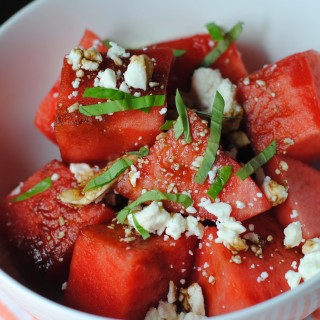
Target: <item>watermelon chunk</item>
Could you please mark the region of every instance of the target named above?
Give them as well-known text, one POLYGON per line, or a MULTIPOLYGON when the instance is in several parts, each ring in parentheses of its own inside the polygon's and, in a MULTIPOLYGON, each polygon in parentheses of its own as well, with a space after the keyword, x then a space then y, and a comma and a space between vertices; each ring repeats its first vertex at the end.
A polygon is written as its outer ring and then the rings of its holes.
POLYGON ((280 205, 274 208, 274 210, 280 223, 285 227, 294 221, 298 221, 301 223, 303 236, 305 239, 309 239, 320 236, 320 216, 317 209, 320 207, 320 172, 313 168, 297 160, 282 156, 274 156, 268 163, 265 168, 267 174, 274 180, 283 185, 288 187, 288 197, 286 201, 280 205))
MULTIPOLYGON (((56 144, 56 141, 53 124, 54 124, 56 116, 56 112, 58 100, 60 83, 60 77, 53 86, 49 92, 44 98, 38 108, 35 117, 34 122, 36 127, 49 139, 56 144)), ((85 30, 85 33, 80 41, 79 45, 85 49, 93 47, 97 49, 100 52, 106 52, 108 48, 105 46, 100 38, 90 30, 85 30)))
POLYGON ((113 318, 130 319, 143 319, 150 307, 157 305, 160 299, 166 299, 170 279, 177 285, 181 287, 180 280, 186 279, 193 264, 193 254, 198 243, 197 237, 192 236, 188 238, 183 236, 177 240, 170 239, 165 241, 163 237, 153 236, 144 241, 140 236, 126 236, 123 226, 117 225, 100 225, 85 228, 81 231, 75 246, 67 287, 64 298, 65 304, 76 309, 95 314, 113 318))
MULTIPOLYGON (((179 50, 185 50, 186 52, 175 60, 170 77, 169 84, 169 91, 174 94, 177 88, 178 88, 184 91, 189 91, 190 87, 190 80, 193 72, 200 64, 206 55, 213 49, 216 44, 209 34, 197 34, 192 36, 159 43, 153 45, 150 47, 159 48, 169 48, 179 50)), ((228 78, 235 83, 242 77, 246 76, 247 72, 239 51, 238 51, 235 43, 233 43, 227 50, 212 66, 213 69, 219 69, 223 77, 228 78)))
MULTIPOLYGON (((139 197, 144 189, 147 190, 158 189, 164 192, 188 192, 193 200, 193 206, 197 211, 196 215, 208 219, 215 219, 215 216, 208 212, 205 208, 201 206, 201 198, 209 199, 206 193, 211 185, 208 178, 203 185, 193 182, 198 169, 196 162, 198 157, 203 156, 208 142, 209 130, 206 125, 194 112, 189 110, 188 112, 193 142, 187 145, 181 136, 177 141, 174 137, 174 131, 172 128, 160 138, 155 143, 151 148, 149 155, 140 161, 138 161, 137 168, 140 173, 140 178, 136 180, 135 188, 130 181, 130 173, 123 176, 118 183, 116 189, 119 193, 128 198, 133 200, 139 197)), ((259 188, 250 177, 243 181, 234 173, 241 167, 238 163, 221 150, 214 165, 218 168, 225 165, 233 165, 233 173, 223 190, 219 195, 219 199, 223 202, 228 202, 232 207, 232 211, 231 215, 241 222, 253 216, 270 209, 271 205, 259 188), (237 201, 241 201, 244 205, 243 209, 237 206, 237 201)), ((167 202, 166 206, 170 211, 182 210, 182 208, 176 204, 167 202)))
POLYGON ((259 242, 262 249, 262 256, 256 254, 257 251, 250 248, 246 251, 237 253, 237 257, 232 259, 233 253, 222 244, 215 242, 217 228, 213 227, 207 228, 195 257, 195 265, 191 277, 191 282, 198 282, 202 288, 206 304, 206 315, 209 316, 219 315, 238 310, 251 306, 276 296, 290 289, 284 274, 289 270, 293 270, 292 265, 297 264, 302 255, 294 249, 285 249, 283 245, 284 236, 283 231, 271 212, 267 212, 248 220, 244 223, 248 231, 248 226, 254 227, 254 233, 258 234, 260 238, 259 242))
POLYGON ((75 179, 69 168, 57 160, 53 160, 24 182, 22 187, 17 190, 18 194, 9 194, 5 199, 2 208, 0 218, 5 233, 10 242, 20 250, 35 267, 46 275, 50 279, 66 280, 74 243, 78 235, 79 230, 85 226, 110 221, 114 216, 114 211, 103 204, 92 204, 82 207, 78 207, 61 203, 56 197, 64 190, 74 188, 77 184, 75 179), (22 194, 47 177, 52 177, 52 185, 49 189, 26 200, 18 202, 10 201, 20 194, 22 194))
POLYGON ((258 152, 262 150, 273 140, 277 139, 277 150, 279 154, 285 154, 290 157, 298 159, 305 162, 320 156, 320 53, 311 50, 304 52, 292 55, 257 71, 238 83, 238 101, 242 102, 246 115, 248 132, 254 149, 258 152))
MULTIPOLYGON (((118 88, 123 80, 123 75, 129 62, 129 58, 123 58, 123 65, 118 67, 110 58, 104 57, 98 71, 86 71, 86 75, 81 80, 76 97, 71 94, 76 90, 72 87, 72 83, 76 77, 75 72, 65 59, 62 71, 62 76, 59 101, 55 126, 55 131, 57 140, 63 160, 67 162, 93 162, 109 160, 113 160, 127 151, 136 150, 143 146, 152 144, 159 133, 164 120, 163 106, 152 107, 149 113, 138 110, 131 110, 116 112, 111 115, 104 115, 97 117, 92 117, 81 114, 78 110, 70 113, 68 108, 76 103, 83 105, 88 105, 97 103, 104 100, 93 98, 82 98, 85 88, 94 87, 94 82, 99 70, 104 70, 108 68, 114 69, 116 73, 119 69, 122 75, 118 81, 118 88)), ((147 50, 135 50, 127 51, 132 55, 144 54, 155 61, 152 81, 160 84, 154 87, 143 90, 138 89, 134 91, 142 96, 151 94, 156 95, 162 95, 166 94, 166 85, 173 57, 172 50, 164 49, 149 49, 147 50)))

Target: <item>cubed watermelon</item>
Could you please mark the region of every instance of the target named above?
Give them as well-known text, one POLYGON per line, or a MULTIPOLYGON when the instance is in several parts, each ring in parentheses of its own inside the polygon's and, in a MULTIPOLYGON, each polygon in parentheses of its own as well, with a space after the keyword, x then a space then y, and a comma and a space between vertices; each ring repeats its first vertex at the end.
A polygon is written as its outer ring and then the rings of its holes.
POLYGON ((237 253, 229 251, 223 244, 215 242, 217 229, 214 227, 207 228, 198 250, 196 252, 195 263, 195 267, 192 273, 191 282, 198 282, 202 288, 206 303, 206 316, 213 316, 235 311, 254 305, 276 296, 290 289, 284 274, 289 270, 293 270, 293 266, 297 264, 303 255, 294 249, 285 249, 283 245, 284 236, 283 231, 271 212, 267 212, 246 221, 244 224, 247 228, 248 232, 253 232, 259 235, 259 243, 247 242, 250 248, 246 251, 237 253))
POLYGON ((92 204, 82 207, 78 207, 61 203, 57 198, 60 193, 67 189, 74 188, 77 184, 76 180, 68 167, 63 164, 59 161, 53 160, 24 182, 22 186, 6 197, 2 207, 0 219, 5 233, 10 242, 26 255, 28 260, 39 270, 45 274, 48 278, 54 279, 65 280, 67 275, 74 243, 81 228, 88 225, 111 221, 114 216, 114 211, 103 204, 92 204), (51 177, 52 185, 49 189, 30 198, 19 202, 11 202, 14 198, 28 190, 47 177, 51 177))
MULTIPOLYGON (((94 87, 94 81, 99 71, 109 68, 113 69, 117 74, 121 73, 120 79, 118 79, 118 88, 123 80, 123 75, 129 62, 129 58, 123 58, 123 66, 117 66, 110 58, 104 57, 98 71, 86 71, 86 75, 82 79, 78 88, 74 90, 72 83, 76 77, 75 72, 65 59, 62 71, 62 75, 59 101, 55 126, 55 131, 57 140, 63 160, 67 162, 94 162, 99 161, 112 160, 118 157, 127 151, 136 150, 143 146, 153 144, 157 135, 160 133, 160 127, 163 123, 165 111, 164 106, 153 107, 149 113, 138 110, 128 110, 115 113, 111 115, 104 115, 97 117, 92 117, 81 114, 78 110, 71 113, 69 107, 77 103, 81 105, 90 105, 104 100, 93 98, 86 98, 82 97, 85 88, 94 87), (71 93, 76 92, 76 97, 71 93)), ((159 84, 146 90, 132 90, 132 94, 135 92, 142 96, 151 94, 156 95, 165 95, 168 76, 170 70, 173 57, 172 50, 166 49, 150 49, 146 50, 132 50, 127 52, 133 55, 145 54, 154 61, 154 69, 151 82, 159 84)))
POLYGON ((285 227, 294 221, 298 221, 301 223, 302 231, 304 238, 307 239, 320 236, 320 216, 318 212, 320 205, 320 172, 317 170, 297 160, 282 156, 275 156, 268 163, 265 168, 267 174, 274 180, 283 185, 288 187, 288 197, 286 201, 280 205, 274 208, 274 210, 280 223, 285 227))
MULTIPOLYGON (((190 82, 193 71, 198 67, 206 55, 213 49, 216 44, 209 34, 197 34, 192 36, 159 43, 153 45, 150 47, 159 48, 169 48, 179 50, 185 50, 185 53, 181 56, 176 58, 170 77, 169 84, 169 89, 171 93, 175 93, 177 87, 178 88, 184 91, 188 91, 190 87, 190 82)), ((235 83, 242 77, 246 76, 247 72, 239 51, 238 51, 235 43, 233 43, 227 50, 212 66, 212 68, 219 69, 223 77, 228 78, 235 83)))
MULTIPOLYGON (((182 137, 177 140, 174 137, 174 131, 172 128, 165 134, 160 137, 151 148, 148 156, 138 161, 137 168, 140 173, 140 177, 134 187, 130 180, 130 173, 124 175, 118 183, 116 188, 119 193, 128 198, 133 200, 139 197, 143 190, 147 190, 158 189, 164 192, 188 192, 194 201, 193 206, 198 212, 194 213, 202 218, 215 219, 215 216, 208 212, 201 204, 201 198, 209 199, 206 193, 211 185, 208 178, 203 185, 193 182, 198 169, 199 157, 203 156, 208 142, 209 130, 205 123, 192 111, 188 111, 193 142, 187 145, 182 137)), ((233 165, 233 173, 223 190, 219 195, 219 199, 223 202, 228 202, 232 207, 232 216, 241 221, 245 220, 255 215, 270 209, 271 205, 254 181, 250 177, 243 181, 234 173, 241 167, 238 163, 221 150, 215 163, 216 168, 226 165, 233 165), (242 204, 242 206, 237 205, 237 201, 242 204)), ((172 211, 183 209, 176 204, 170 203, 166 203, 167 208, 172 211)))
MULTIPOLYGON (((49 92, 42 101, 38 108, 36 113, 34 122, 36 127, 49 139, 56 144, 56 141, 53 124, 54 124, 56 116, 56 112, 58 100, 60 83, 60 77, 53 86, 49 92)), ((86 30, 79 44, 82 47, 86 49, 92 47, 96 48, 100 52, 106 52, 108 48, 105 46, 100 38, 90 30, 86 30)))
POLYGON ((76 309, 95 314, 113 318, 130 319, 143 319, 150 307, 156 306, 161 299, 166 300, 170 279, 179 287, 186 280, 193 265, 193 253, 198 243, 197 238, 193 236, 189 237, 183 236, 177 240, 166 240, 162 237, 154 235, 144 241, 139 235, 127 235, 122 225, 100 225, 85 228, 81 231, 74 250, 69 277, 64 299, 65 304, 76 309))
POLYGON ((304 52, 295 54, 267 66, 250 75, 246 78, 238 82, 238 99, 243 105, 246 113, 247 127, 250 138, 256 152, 263 150, 272 140, 277 139, 277 150, 279 154, 285 154, 290 157, 304 161, 308 161, 320 156, 320 54, 315 51, 311 50, 304 52))

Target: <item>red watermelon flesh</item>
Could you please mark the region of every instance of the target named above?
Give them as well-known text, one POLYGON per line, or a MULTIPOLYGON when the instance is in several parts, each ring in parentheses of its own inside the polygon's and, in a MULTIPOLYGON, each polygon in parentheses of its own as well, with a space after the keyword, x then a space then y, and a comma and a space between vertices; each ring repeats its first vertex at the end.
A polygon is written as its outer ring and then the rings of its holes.
POLYGON ((278 154, 284 154, 290 157, 306 162, 320 156, 320 53, 312 50, 295 54, 273 64, 265 67, 250 75, 246 79, 239 81, 237 95, 245 110, 248 132, 255 151, 260 152, 273 140, 277 139, 277 148, 278 154))
MULTIPOLYGON (((204 153, 208 142, 209 130, 206 125, 193 111, 189 111, 190 129, 192 134, 193 142, 187 145, 181 136, 177 141, 174 137, 174 130, 170 129, 167 134, 158 139, 151 148, 149 155, 140 161, 138 161, 137 168, 140 173, 140 177, 137 181, 134 188, 130 181, 129 174, 124 175, 117 184, 116 190, 124 196, 132 200, 137 199, 141 194, 143 190, 148 190, 157 189, 164 192, 175 192, 179 193, 188 192, 193 200, 193 206, 197 211, 196 215, 208 219, 215 219, 215 216, 211 214, 202 207, 200 205, 202 198, 210 199, 206 193, 211 185, 207 179, 203 185, 194 182, 194 176, 196 175, 198 168, 194 167, 197 157, 202 156, 204 153)), ((229 165, 233 166, 233 173, 223 190, 219 195, 219 199, 223 202, 228 202, 232 207, 232 211, 231 215, 241 222, 253 216, 270 209, 271 205, 254 181, 250 177, 243 181, 234 173, 241 167, 238 163, 227 155, 227 154, 221 150, 214 165, 218 168, 225 165, 229 165), (241 209, 237 207, 236 201, 242 201, 246 206, 241 209)), ((180 211, 182 208, 173 203, 165 203, 168 209, 174 211, 180 211)))
POLYGON ((178 286, 182 286, 179 280, 186 279, 193 265, 193 253, 198 243, 197 237, 188 237, 183 236, 177 240, 165 240, 160 236, 152 236, 145 241, 139 235, 132 238, 126 236, 122 225, 100 225, 86 228, 82 230, 76 243, 72 260, 70 272, 64 299, 65 304, 76 309, 103 316, 125 319, 143 319, 150 307, 156 306, 161 299, 166 300, 170 279, 178 286))
MULTIPOLYGON (((59 101, 55 126, 55 130, 57 141, 62 157, 65 162, 92 162, 113 160, 128 151, 137 150, 143 146, 153 144, 157 135, 160 133, 160 128, 163 123, 164 119, 163 105, 154 107, 147 113, 140 110, 128 110, 98 117, 92 117, 81 114, 78 110, 69 113, 69 107, 76 103, 83 105, 89 105, 104 101, 103 99, 87 98, 82 97, 85 88, 94 87, 94 80, 97 75, 99 70, 104 70, 109 67, 117 72, 119 69, 123 75, 129 62, 129 58, 123 58, 123 65, 119 68, 110 58, 104 57, 98 71, 86 71, 86 75, 82 79, 78 89, 72 88, 72 83, 76 78, 75 72, 65 59, 62 71, 62 76, 59 101), (76 89, 77 95, 73 96, 72 94, 76 89)), ((144 54, 155 61, 152 81, 160 84, 144 91, 140 89, 133 90, 142 96, 151 94, 156 95, 165 95, 168 76, 170 70, 173 57, 172 50, 166 49, 150 49, 146 50, 135 50, 127 51, 132 55, 144 54)), ((120 78, 118 85, 123 81, 120 78)))
MULTIPOLYGON (((58 100, 60 83, 60 78, 59 78, 48 93, 41 102, 36 113, 34 121, 36 127, 49 139, 56 144, 56 141, 53 124, 54 124, 56 116, 56 112, 58 100)), ((86 49, 94 47, 100 52, 106 52, 107 48, 99 37, 91 31, 87 29, 84 34, 79 44, 82 47, 86 49)))
POLYGON ((290 289, 285 276, 286 271, 293 270, 292 264, 297 264, 303 255, 294 249, 285 249, 283 245, 284 235, 281 227, 273 216, 271 212, 267 212, 248 220, 244 224, 249 233, 249 225, 254 227, 254 232, 259 235, 262 248, 262 256, 257 256, 250 248, 246 251, 237 253, 241 258, 241 263, 237 264, 232 259, 233 253, 222 244, 215 241, 217 229, 214 227, 207 228, 196 253, 194 270, 191 276, 191 282, 198 282, 202 288, 206 304, 206 316, 213 316, 227 313, 249 307, 274 297, 290 289), (272 242, 266 239, 272 235, 272 242))
POLYGON ((274 180, 283 185, 288 187, 288 197, 286 201, 280 205, 274 208, 274 210, 279 221, 282 225, 284 227, 295 221, 299 221, 301 224, 304 239, 308 239, 320 236, 320 216, 319 212, 320 202, 320 172, 317 170, 297 160, 282 156, 275 156, 265 167, 266 173, 274 180))
POLYGON ((19 249, 36 268, 45 274, 48 278, 65 280, 67 275, 74 243, 81 228, 88 225, 111 221, 114 216, 114 211, 103 204, 90 204, 86 206, 80 207, 64 204, 57 199, 58 195, 63 191, 77 186, 77 182, 67 166, 56 160, 53 160, 25 181, 20 189, 18 194, 14 195, 8 195, 5 199, 1 209, 1 218, 3 230, 10 242, 19 249), (23 201, 17 202, 12 202, 12 199, 25 192, 47 177, 52 177, 52 186, 47 190, 23 201))

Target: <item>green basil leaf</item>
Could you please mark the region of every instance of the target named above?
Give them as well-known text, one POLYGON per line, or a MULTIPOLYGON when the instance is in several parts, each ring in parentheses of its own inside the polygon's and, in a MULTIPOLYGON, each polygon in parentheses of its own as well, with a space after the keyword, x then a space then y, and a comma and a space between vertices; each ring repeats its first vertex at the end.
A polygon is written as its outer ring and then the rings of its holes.
POLYGON ((243 23, 239 22, 228 32, 224 35, 223 39, 219 41, 218 42, 214 48, 210 51, 202 61, 200 65, 204 67, 209 67, 214 63, 215 63, 220 56, 228 49, 233 42, 237 40, 241 33, 243 28, 243 23))
POLYGON ((87 116, 96 116, 108 114, 116 112, 124 111, 129 110, 135 110, 144 109, 156 106, 163 106, 165 102, 165 95, 145 95, 147 96, 138 97, 130 99, 124 99, 108 102, 103 103, 84 106, 80 106, 79 111, 83 114, 87 116))
POLYGON ((268 146, 257 155, 236 172, 236 175, 242 180, 244 180, 252 174, 259 168, 269 161, 276 153, 276 140, 273 140, 268 146))
POLYGON ((160 127, 160 130, 166 131, 170 129, 173 125, 175 121, 173 120, 166 120, 164 124, 160 127))
POLYGON ((185 54, 186 52, 186 50, 174 49, 173 52, 174 57, 179 57, 185 54))
POLYGON ((218 41, 223 40, 223 32, 222 28, 213 22, 211 23, 206 24, 206 27, 210 35, 213 40, 218 41))
POLYGON ((148 155, 150 151, 149 149, 145 147, 142 147, 138 150, 140 151, 134 151, 126 152, 126 154, 132 155, 136 155, 140 157, 144 157, 148 155))
POLYGON ((18 196, 11 200, 11 202, 18 202, 23 201, 41 193, 49 189, 52 185, 52 181, 51 177, 47 177, 41 181, 31 188, 24 193, 18 196))
POLYGON ((86 88, 83 94, 83 97, 97 98, 114 100, 131 99, 136 98, 132 95, 116 89, 108 88, 96 87, 92 87, 90 88, 86 88))
POLYGON ((136 218, 134 214, 132 214, 133 221, 135 226, 137 230, 144 240, 145 240, 150 237, 150 235, 139 223, 136 218))
POLYGON ((192 142, 192 138, 190 130, 189 120, 187 110, 187 108, 183 101, 181 96, 179 90, 177 89, 175 98, 176 106, 179 116, 174 126, 175 139, 178 139, 182 134, 183 132, 184 136, 184 140, 188 143, 192 142))
POLYGON ((231 176, 233 168, 232 166, 223 166, 217 170, 217 175, 213 183, 209 189, 207 193, 214 201, 223 189, 225 185, 228 181, 231 176))
POLYGON ((217 90, 213 104, 211 117, 210 128, 210 134, 208 140, 208 144, 204 155, 203 160, 197 173, 194 179, 195 183, 203 184, 207 177, 208 173, 212 167, 216 159, 216 155, 219 148, 220 141, 221 135, 222 123, 225 103, 223 98, 221 94, 217 90))
POLYGON ((117 215, 117 219, 120 223, 124 223, 124 222, 127 217, 131 212, 131 210, 140 205, 146 202, 151 201, 156 201, 167 200, 172 201, 178 203, 182 205, 186 208, 192 205, 192 200, 188 195, 182 194, 176 194, 164 193, 158 190, 151 190, 144 193, 136 200, 132 202, 126 207, 119 211, 117 215))
POLYGON ((85 192, 89 190, 98 188, 102 186, 111 182, 127 169, 133 164, 131 160, 126 158, 124 158, 116 161, 108 170, 97 176, 92 179, 88 182, 83 190, 83 192, 85 192))

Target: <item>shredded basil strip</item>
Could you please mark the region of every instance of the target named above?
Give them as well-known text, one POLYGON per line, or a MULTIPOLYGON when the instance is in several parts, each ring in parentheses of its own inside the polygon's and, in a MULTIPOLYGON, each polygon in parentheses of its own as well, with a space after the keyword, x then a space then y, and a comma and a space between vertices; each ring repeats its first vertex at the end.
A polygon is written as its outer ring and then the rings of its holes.
POLYGON ((110 42, 113 42, 113 40, 107 39, 103 41, 104 44, 107 48, 111 48, 111 46, 110 42))
POLYGON ((174 120, 166 120, 164 124, 160 127, 160 130, 164 130, 166 131, 170 129, 173 125, 174 124, 174 120))
POLYGON ((52 185, 52 181, 51 177, 47 177, 41 181, 31 188, 24 193, 18 196, 11 200, 11 202, 18 202, 23 201, 41 193, 49 189, 52 185))
POLYGON ((223 32, 222 28, 215 23, 213 22, 206 24, 207 31, 208 31, 210 35, 213 40, 218 41, 223 40, 223 32))
POLYGON ((117 219, 120 223, 124 223, 124 222, 127 217, 131 212, 131 210, 140 205, 146 202, 151 201, 156 201, 167 200, 172 201, 178 203, 182 205, 186 208, 192 205, 192 199, 188 196, 184 194, 176 194, 164 193, 158 190, 150 190, 141 195, 138 199, 134 201, 120 211, 119 211, 117 215, 117 219))
POLYGON ((92 87, 90 88, 86 88, 83 94, 83 97, 99 98, 104 99, 116 100, 127 99, 132 99, 137 98, 132 95, 116 89, 108 88, 96 87, 92 87))
POLYGON ((148 239, 150 236, 150 235, 139 223, 136 218, 134 214, 132 214, 132 216, 133 222, 137 230, 144 240, 148 239))
POLYGON ((248 162, 241 168, 236 172, 236 175, 242 180, 244 180, 252 174, 259 168, 269 161, 276 153, 276 140, 273 140, 268 146, 257 155, 248 162))
POLYGON ((174 49, 173 52, 174 57, 179 57, 185 54, 186 52, 186 50, 178 49, 174 49))
POLYGON ((174 125, 174 133, 175 139, 178 139, 182 134, 183 132, 184 136, 184 140, 189 144, 192 140, 190 129, 189 120, 187 112, 187 108, 183 101, 181 96, 179 90, 177 89, 175 98, 176 106, 179 116, 175 124, 174 125))
POLYGON ((129 110, 135 110, 144 109, 156 106, 160 106, 164 105, 165 101, 165 95, 145 95, 147 96, 138 97, 130 99, 122 99, 103 103, 84 106, 80 106, 79 111, 83 114, 87 116, 96 116, 108 114, 116 112, 124 111, 129 110))
POLYGON ((85 192, 89 190, 98 188, 102 186, 111 182, 127 169, 133 164, 131 160, 127 158, 123 158, 116 161, 108 170, 97 176, 92 179, 88 182, 83 190, 83 192, 85 192))
POLYGON ((201 66, 205 67, 209 67, 214 63, 215 63, 220 56, 226 51, 233 42, 237 40, 241 33, 243 28, 243 23, 239 22, 229 31, 225 34, 222 40, 218 41, 218 42, 215 47, 211 50, 201 62, 201 66))
POLYGON ((213 165, 216 159, 216 155, 219 148, 221 133, 223 116, 225 103, 223 98, 221 94, 217 90, 213 104, 210 125, 210 134, 208 139, 208 143, 202 162, 198 171, 194 179, 195 183, 203 184, 207 177, 208 173, 213 165))
POLYGON ((223 166, 217 170, 217 175, 213 183, 207 192, 207 196, 208 194, 214 201, 220 193, 221 192, 231 176, 233 168, 232 166, 223 166))
POLYGON ((144 157, 148 155, 150 151, 149 149, 145 147, 142 147, 138 150, 140 151, 134 151, 126 152, 127 154, 132 155, 136 155, 140 157, 144 157))

